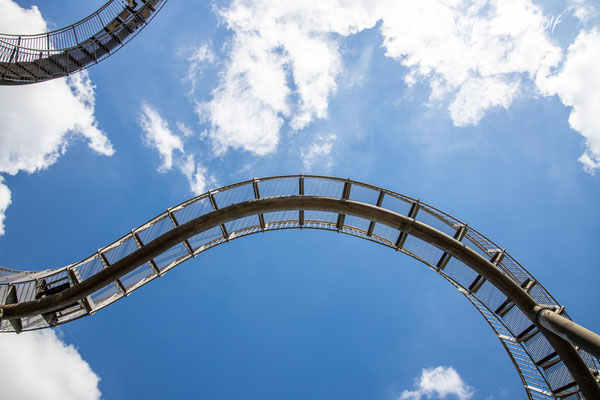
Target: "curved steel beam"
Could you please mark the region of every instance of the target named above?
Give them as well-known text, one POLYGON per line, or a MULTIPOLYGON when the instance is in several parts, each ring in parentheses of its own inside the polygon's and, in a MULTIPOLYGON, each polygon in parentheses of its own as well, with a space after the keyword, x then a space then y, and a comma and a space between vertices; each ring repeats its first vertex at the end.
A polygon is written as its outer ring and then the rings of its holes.
MULTIPOLYGON (((482 313, 502 342, 518 370, 530 399, 534 391, 539 398, 559 398, 576 393, 582 393, 588 398, 600 398, 600 389, 596 381, 597 361, 573 347, 572 342, 590 354, 599 355, 600 337, 560 315, 562 308, 552 305, 553 301, 546 292, 533 292, 531 279, 516 278, 515 273, 523 273, 522 269, 510 267, 511 258, 501 261, 504 250, 497 250, 491 258, 461 241, 466 233, 467 227, 447 215, 443 217, 456 233, 453 237, 415 218, 419 207, 424 207, 426 214, 440 217, 439 210, 394 193, 349 180, 345 181, 336 178, 310 177, 315 180, 344 185, 342 191, 334 197, 304 194, 304 176, 268 178, 239 183, 195 198, 152 220, 91 258, 92 261, 102 261, 101 269, 82 278, 76 276, 79 270, 85 272, 90 260, 59 270, 28 274, 23 273, 5 276, 3 280, 12 282, 3 296, 6 304, 0 306, 0 315, 18 331, 23 328, 22 321, 42 315, 51 327, 63 310, 86 309, 88 314, 96 310, 88 298, 114 284, 125 295, 149 280, 145 278, 135 278, 143 283, 137 286, 120 282, 148 264, 159 276, 167 269, 204 250, 196 245, 193 239, 219 228, 223 239, 235 238, 235 232, 227 233, 229 224, 252 217, 259 221, 260 231, 268 230, 272 222, 265 223, 268 214, 297 211, 299 227, 305 224, 304 213, 315 212, 329 213, 337 216, 337 223, 328 222, 329 230, 343 231, 357 222, 346 222, 350 217, 370 222, 369 228, 344 232, 379 242, 407 253, 433 267, 431 263, 402 248, 402 243, 409 236, 441 249, 443 253, 435 269, 454 284, 482 313), (274 197, 260 197, 259 183, 274 181, 278 179, 299 180, 299 194, 274 197), (460 277, 445 270, 449 257, 455 258, 475 272, 477 277, 470 286, 457 282, 460 277), (489 283, 507 298, 494 312, 477 297, 478 289, 489 283), (496 325, 502 324, 501 318, 513 318, 511 306, 516 306, 530 322, 531 327, 521 331, 514 328, 504 331, 496 325), (180 257, 166 267, 157 266, 155 260, 184 243, 189 252, 187 257, 180 257), (379 199, 371 204, 350 199, 351 188, 379 190, 379 199), (382 207, 385 195, 412 204, 411 210, 404 215, 382 207), (401 233, 394 246, 374 232, 374 226, 383 226, 401 233), (26 282, 36 282, 37 294, 34 300, 28 300, 14 288, 26 282), (530 358, 532 367, 542 371, 532 387, 530 372, 517 361, 521 357, 530 358), (554 377, 553 373, 562 363, 567 367, 574 379, 571 383, 554 377), (253 200, 234 201, 228 200, 219 209, 215 197, 223 193, 244 198, 253 197, 253 200), (540 356, 529 353, 540 347, 540 337, 544 337, 553 350, 540 356), (197 209, 202 202, 213 205, 210 212, 197 209), (127 251, 127 244, 135 243, 137 250, 127 251), (112 259, 112 252, 118 251, 126 254, 112 259), (167 231, 143 236, 151 230, 167 231), (162 224, 166 221, 173 226, 167 230, 162 224), (141 236, 153 238, 144 244, 141 236), (177 218, 187 221, 179 225, 177 218), (254 193, 239 193, 253 189, 254 193), (528 351, 529 341, 534 342, 528 351), (67 283, 59 284, 67 277, 67 283)), ((483 236, 471 229, 469 239, 483 236)), ((4 270, 5 275, 13 271, 4 270)))
POLYGON ((425 241, 447 252, 476 271, 514 301, 517 306, 534 322, 539 306, 528 293, 523 290, 516 282, 477 253, 460 242, 431 227, 402 215, 370 205, 347 200, 312 196, 287 196, 261 199, 235 204, 215 211, 183 224, 166 233, 84 281, 56 294, 32 301, 0 306, 4 319, 16 319, 34 315, 47 313, 76 302, 83 297, 88 296, 156 257, 181 242, 214 227, 223 225, 228 222, 261 213, 295 210, 308 210, 341 213, 371 220, 377 223, 392 227, 425 241))
POLYGON ((110 0, 97 11, 80 21, 67 27, 41 34, 29 35, 0 34, 0 85, 18 85, 34 83, 67 76, 98 63, 116 52, 143 29, 168 0, 110 0))

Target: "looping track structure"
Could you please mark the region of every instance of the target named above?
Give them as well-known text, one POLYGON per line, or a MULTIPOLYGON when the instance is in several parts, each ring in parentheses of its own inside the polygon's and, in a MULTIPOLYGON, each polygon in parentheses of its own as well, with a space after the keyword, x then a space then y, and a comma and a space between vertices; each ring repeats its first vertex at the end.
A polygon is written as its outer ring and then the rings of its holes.
POLYGON ((309 175, 294 175, 254 179, 210 191, 167 210, 86 259, 63 268, 34 272, 0 269, 0 331, 15 332, 52 327, 92 314, 122 298, 183 262, 215 246, 256 233, 297 228, 325 230, 347 234, 382 245, 415 258, 446 279, 470 301, 487 321, 511 359, 521 379, 529 399, 600 399, 598 347, 585 341, 579 344, 577 329, 586 330, 573 323, 564 309, 533 276, 502 248, 465 223, 423 202, 379 187, 347 179, 309 175))
POLYGON ((167 0, 110 0, 90 16, 67 27, 46 33, 31 35, 18 35, 0 34, 0 85, 14 85, 34 83, 67 76, 96 64, 116 52, 145 27, 153 17, 163 6, 167 0))

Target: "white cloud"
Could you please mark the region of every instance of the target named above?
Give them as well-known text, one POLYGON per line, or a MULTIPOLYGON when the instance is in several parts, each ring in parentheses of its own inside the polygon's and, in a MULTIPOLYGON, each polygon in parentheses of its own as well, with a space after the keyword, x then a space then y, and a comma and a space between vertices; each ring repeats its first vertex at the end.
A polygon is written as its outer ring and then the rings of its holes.
POLYGON ((4 184, 4 180, 2 176, 0 176, 0 237, 5 233, 4 224, 5 217, 5 213, 8 207, 11 203, 11 193, 8 187, 4 184))
MULTIPOLYGON (((95 99, 93 86, 86 72, 82 72, 65 79, 58 79, 40 84, 21 86, 5 86, 0 89, 0 172, 14 175, 20 171, 33 172, 44 169, 53 164, 66 149, 68 142, 67 134, 79 134, 88 139, 90 147, 99 154, 110 156, 115 152, 105 134, 98 129, 94 114, 95 99)), ((46 23, 37 8, 24 9, 12 0, 0 0, 0 24, 4 32, 37 33, 46 30, 46 23)))
MULTIPOLYGON (((89 147, 99 154, 109 156, 114 155, 114 150, 106 135, 98 129, 94 114, 95 104, 95 97, 94 88, 86 70, 68 77, 67 81, 77 102, 72 105, 75 108, 70 112, 74 122, 74 128, 71 130, 79 133, 89 140, 89 147)), ((69 103, 64 106, 71 106, 69 103)))
POLYGON ((99 377, 92 371, 88 363, 83 360, 77 350, 71 345, 67 345, 57 338, 54 332, 50 330, 25 332, 18 335, 10 334, 3 334, 0 338, 0 349, 4 362, 0 363, 0 384, 3 398, 9 399, 32 400, 42 399, 55 400, 93 400, 100 399, 101 394, 98 388, 99 377))
POLYGON ((301 155, 303 162, 304 169, 308 172, 313 170, 313 167, 316 166, 318 171, 325 171, 330 169, 333 165, 333 160, 331 156, 333 145, 337 138, 336 134, 330 134, 328 135, 324 135, 317 137, 313 143, 301 149, 301 155))
POLYGON ((190 190, 196 195, 204 193, 212 187, 216 186, 217 183, 216 178, 208 173, 208 169, 200 164, 195 162, 195 159, 193 155, 188 155, 183 161, 180 166, 180 169, 184 174, 188 180, 190 186, 190 190))
POLYGON ((584 136, 586 145, 586 151, 579 159, 583 164, 586 171, 592 174, 600 168, 600 120, 597 116, 600 105, 600 75, 597 70, 600 63, 600 32, 597 28, 589 31, 582 31, 570 47, 562 71, 546 80, 540 82, 540 88, 548 95, 557 94, 566 106, 573 107, 569 119, 570 126, 584 136))
POLYGON ((69 134, 78 134, 88 139, 90 147, 99 154, 109 156, 115 153, 105 134, 98 129, 94 114, 94 89, 85 71, 65 79, 58 79, 33 85, 17 86, 8 86, 0 88, 0 172, 13 175, 23 170, 30 173, 45 169, 56 162, 60 155, 64 153, 68 145, 69 134))
POLYGON ((568 0, 569 9, 581 22, 585 23, 589 22, 592 18, 600 16, 598 10, 591 4, 589 0, 568 0))
POLYGON ((502 77, 471 78, 460 86, 452 102, 449 107, 449 111, 453 121, 456 126, 476 125, 484 116, 487 110, 494 107, 501 106, 507 110, 519 91, 519 85, 512 82, 508 81, 502 77))
POLYGON ((185 138, 193 136, 193 132, 194 133, 191 128, 188 127, 185 123, 178 121, 176 125, 179 131, 185 138))
POLYGON ((430 86, 430 104, 447 107, 455 126, 476 125, 490 109, 497 107, 508 108, 519 95, 535 95, 534 81, 548 75, 561 61, 562 50, 554 44, 539 22, 543 19, 542 9, 528 0, 426 0, 415 2, 351 0, 322 1, 236 0, 219 11, 221 19, 234 35, 227 46, 229 57, 210 101, 198 104, 197 112, 210 126, 208 133, 218 154, 230 148, 248 151, 260 156, 276 151, 282 130, 286 125, 293 131, 302 129, 315 120, 327 117, 328 104, 337 87, 336 80, 343 71, 342 59, 338 45, 340 36, 348 36, 372 27, 379 21, 386 55, 397 60, 409 70, 404 79, 408 85, 423 81, 430 86))
POLYGON ((326 117, 329 99, 336 89, 336 78, 343 70, 337 42, 332 34, 348 35, 373 26, 376 20, 370 16, 366 8, 355 3, 334 1, 328 2, 258 0, 254 1, 238 0, 220 11, 220 15, 225 24, 234 32, 229 44, 230 56, 219 85, 212 95, 212 100, 198 105, 198 114, 212 125, 209 134, 219 154, 230 148, 245 150, 262 156, 276 150, 280 137, 280 131, 286 121, 293 130, 301 130, 314 120, 326 117))
POLYGON ((188 65, 188 69, 186 77, 186 81, 189 82, 190 86, 189 94, 193 94, 196 88, 198 79, 207 64, 213 63, 215 60, 215 56, 209 44, 203 44, 192 49, 180 50, 179 54, 187 54, 191 53, 191 56, 187 57, 188 65))
POLYGON ((473 389, 466 384, 454 368, 441 366, 431 369, 423 369, 416 382, 417 389, 412 391, 404 390, 398 400, 419 400, 423 398, 430 398, 435 395, 439 398, 446 398, 446 396, 455 396, 460 400, 469 400, 473 395, 473 389))
POLYGON ((231 60, 219 86, 212 94, 212 101, 198 105, 197 111, 201 118, 210 121, 211 127, 209 135, 213 140, 217 154, 225 152, 229 147, 249 151, 261 156, 274 151, 279 141, 279 131, 284 122, 280 115, 288 115, 290 111, 287 102, 288 89, 286 81, 285 62, 281 55, 275 53, 262 37, 250 33, 233 38, 231 60))
POLYGON ((524 79, 545 75, 560 62, 561 49, 553 44, 539 22, 543 17, 542 10, 529 0, 449 1, 425 0, 418 2, 394 2, 389 5, 381 27, 387 56, 400 60, 410 71, 404 80, 410 85, 421 79, 430 85, 432 102, 450 101, 449 111, 455 126, 476 125, 490 108, 501 106, 507 109, 522 89, 524 79))
MULTIPOLYGON (((98 127, 94 114, 94 87, 85 71, 64 79, 57 79, 39 84, 20 86, 5 86, 0 88, 0 173, 4 173, 14 175, 21 171, 31 173, 45 169, 54 164, 67 149, 70 139, 78 135, 87 139, 89 147, 99 154, 109 156, 114 153, 112 146, 104 133, 98 127)), ((40 32, 46 29, 46 24, 37 8, 23 9, 12 0, 0 0, 0 24, 6 32, 40 32)), ((9 202, 4 201, 0 210, 0 221, 4 220, 4 212, 9 202)))
POLYGON ((46 23, 41 14, 36 6, 33 6, 29 9, 21 8, 17 3, 12 0, 0 0, 0 25, 2 28, 2 33, 9 34, 36 34, 47 31, 46 23))
MULTIPOLYGON (((216 184, 216 179, 208 173, 208 169, 199 163, 195 163, 195 155, 186 153, 183 140, 170 130, 168 122, 164 119, 154 107, 146 103, 143 103, 139 121, 140 126, 144 132, 143 140, 147 146, 157 150, 161 158, 162 162, 158 169, 161 173, 170 170, 174 167, 184 174, 188 180, 192 192, 196 194, 200 194, 205 192, 208 186, 212 186, 216 184)), ((186 125, 178 121, 177 126, 179 131, 186 137, 191 136, 192 132, 186 125)))
POLYGON ((175 151, 184 152, 184 147, 181 138, 173 133, 170 129, 167 122, 162 118, 154 107, 146 103, 143 103, 139 121, 140 126, 144 132, 143 140, 146 145, 158 151, 163 161, 158 170, 163 172, 172 169, 173 165, 173 156, 175 151))

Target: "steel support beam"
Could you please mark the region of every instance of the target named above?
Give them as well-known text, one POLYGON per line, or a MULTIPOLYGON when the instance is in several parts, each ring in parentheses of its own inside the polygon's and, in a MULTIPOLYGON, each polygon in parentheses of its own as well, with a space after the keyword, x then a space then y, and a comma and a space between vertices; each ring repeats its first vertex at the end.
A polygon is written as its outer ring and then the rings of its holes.
MULTIPOLYGON (((155 272, 158 277, 162 276, 161 272, 154 260, 149 260, 148 264, 153 271, 155 272)), ((138 249, 142 248, 144 245, 141 239, 137 233, 137 232, 132 231, 132 235, 138 249)))
MULTIPOLYGON (((344 184, 342 195, 342 199, 349 199, 351 189, 351 185, 350 180, 347 180, 344 184)), ((336 229, 337 227, 338 232, 342 229, 343 229, 345 222, 345 214, 339 212, 336 224, 336 229)))
MULTIPOLYGON (((258 185, 258 180, 255 178, 252 182, 255 199, 259 199, 261 197, 258 185)), ((263 231, 267 228, 266 227, 265 221, 263 213, 258 214, 259 221, 259 225, 263 231)))
POLYGON ((0 41, 4 43, 16 43, 12 48, 12 53, 0 63, 0 85, 23 85, 68 76, 73 73, 86 68, 113 53, 147 25, 150 19, 163 7, 167 0, 157 0, 152 2, 156 7, 143 0, 144 6, 138 8, 135 0, 127 0, 127 4, 123 4, 123 0, 110 0, 89 16, 70 26, 50 32, 33 35, 22 35, 0 34, 0 41), (96 42, 105 49, 103 54, 96 55, 84 49, 96 42), (74 49, 81 49, 88 57, 80 58, 73 53, 74 49), (106 46, 100 42, 109 37, 112 43, 106 46), (32 61, 29 56, 38 52, 41 56, 32 61), (43 67, 43 63, 54 66, 49 70, 43 67), (110 22, 106 25, 104 21, 108 17, 110 22), (100 31, 106 33, 98 33, 100 27, 104 28, 100 31), (86 35, 95 32, 94 36, 86 35), (26 57, 20 57, 24 52, 26 57))
POLYGON ((308 210, 341 213, 369 220, 404 232, 428 243, 450 254, 478 273, 514 302, 547 339, 570 371, 582 392, 589 399, 600 399, 600 388, 592 373, 571 342, 576 344, 596 357, 600 357, 600 336, 545 309, 516 281, 486 258, 449 235, 412 218, 372 205, 345 199, 326 197, 297 195, 293 196, 262 198, 235 204, 208 213, 176 227, 82 282, 63 291, 43 298, 21 303, 1 305, 3 319, 14 320, 29 316, 48 313, 69 305, 95 292, 183 241, 198 234, 231 221, 260 213, 296 210, 308 210))
POLYGON ((585 350, 589 353, 598 356, 600 353, 600 335, 593 332, 562 316, 558 313, 547 308, 543 308, 538 311, 536 318, 539 325, 552 332, 564 339, 585 350))
MULTIPOLYGON (((398 251, 402 249, 407 238, 409 234, 409 233, 401 229, 401 231, 395 244, 396 250, 399 250, 398 251)), ((411 207, 407 216, 408 220, 409 219, 415 220, 417 214, 420 208, 420 201, 418 200, 414 203, 413 203, 411 207)))

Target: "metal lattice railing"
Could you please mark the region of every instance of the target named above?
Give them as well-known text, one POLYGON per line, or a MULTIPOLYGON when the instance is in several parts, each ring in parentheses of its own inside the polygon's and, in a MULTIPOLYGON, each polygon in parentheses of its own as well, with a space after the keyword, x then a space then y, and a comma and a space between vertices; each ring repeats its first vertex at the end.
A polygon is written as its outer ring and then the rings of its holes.
POLYGON ((138 0, 132 1, 110 0, 90 16, 70 26, 42 34, 26 35, 0 34, 0 84, 27 84, 67 76, 97 63, 111 55, 122 47, 146 26, 156 13, 160 10, 167 0, 138 0))
MULTIPOLYGON (((582 398, 576 383, 550 344, 518 307, 498 289, 460 261, 428 243, 391 227, 351 215, 309 210, 287 210, 277 212, 259 213, 215 226, 187 239, 101 289, 75 303, 53 313, 22 318, 18 327, 14 321, 3 320, 0 331, 30 330, 59 325, 94 313, 120 299, 181 263, 217 245, 255 233, 296 228, 329 230, 354 236, 381 244, 420 260, 447 280, 468 298, 490 325, 517 369, 529 399, 582 398)), ((296 175, 256 179, 239 183, 208 192, 167 210, 84 260, 63 268, 38 272, 21 272, 0 268, 0 304, 24 302, 42 298, 83 282, 111 265, 182 224, 225 207, 258 199, 304 195, 346 199, 383 208, 415 219, 453 237, 477 252, 514 280, 539 303, 568 317, 563 308, 535 278, 502 248, 463 222, 423 202, 385 189, 352 180, 308 175, 296 175)), ((599 360, 579 349, 580 355, 594 374, 600 369, 599 360)))

